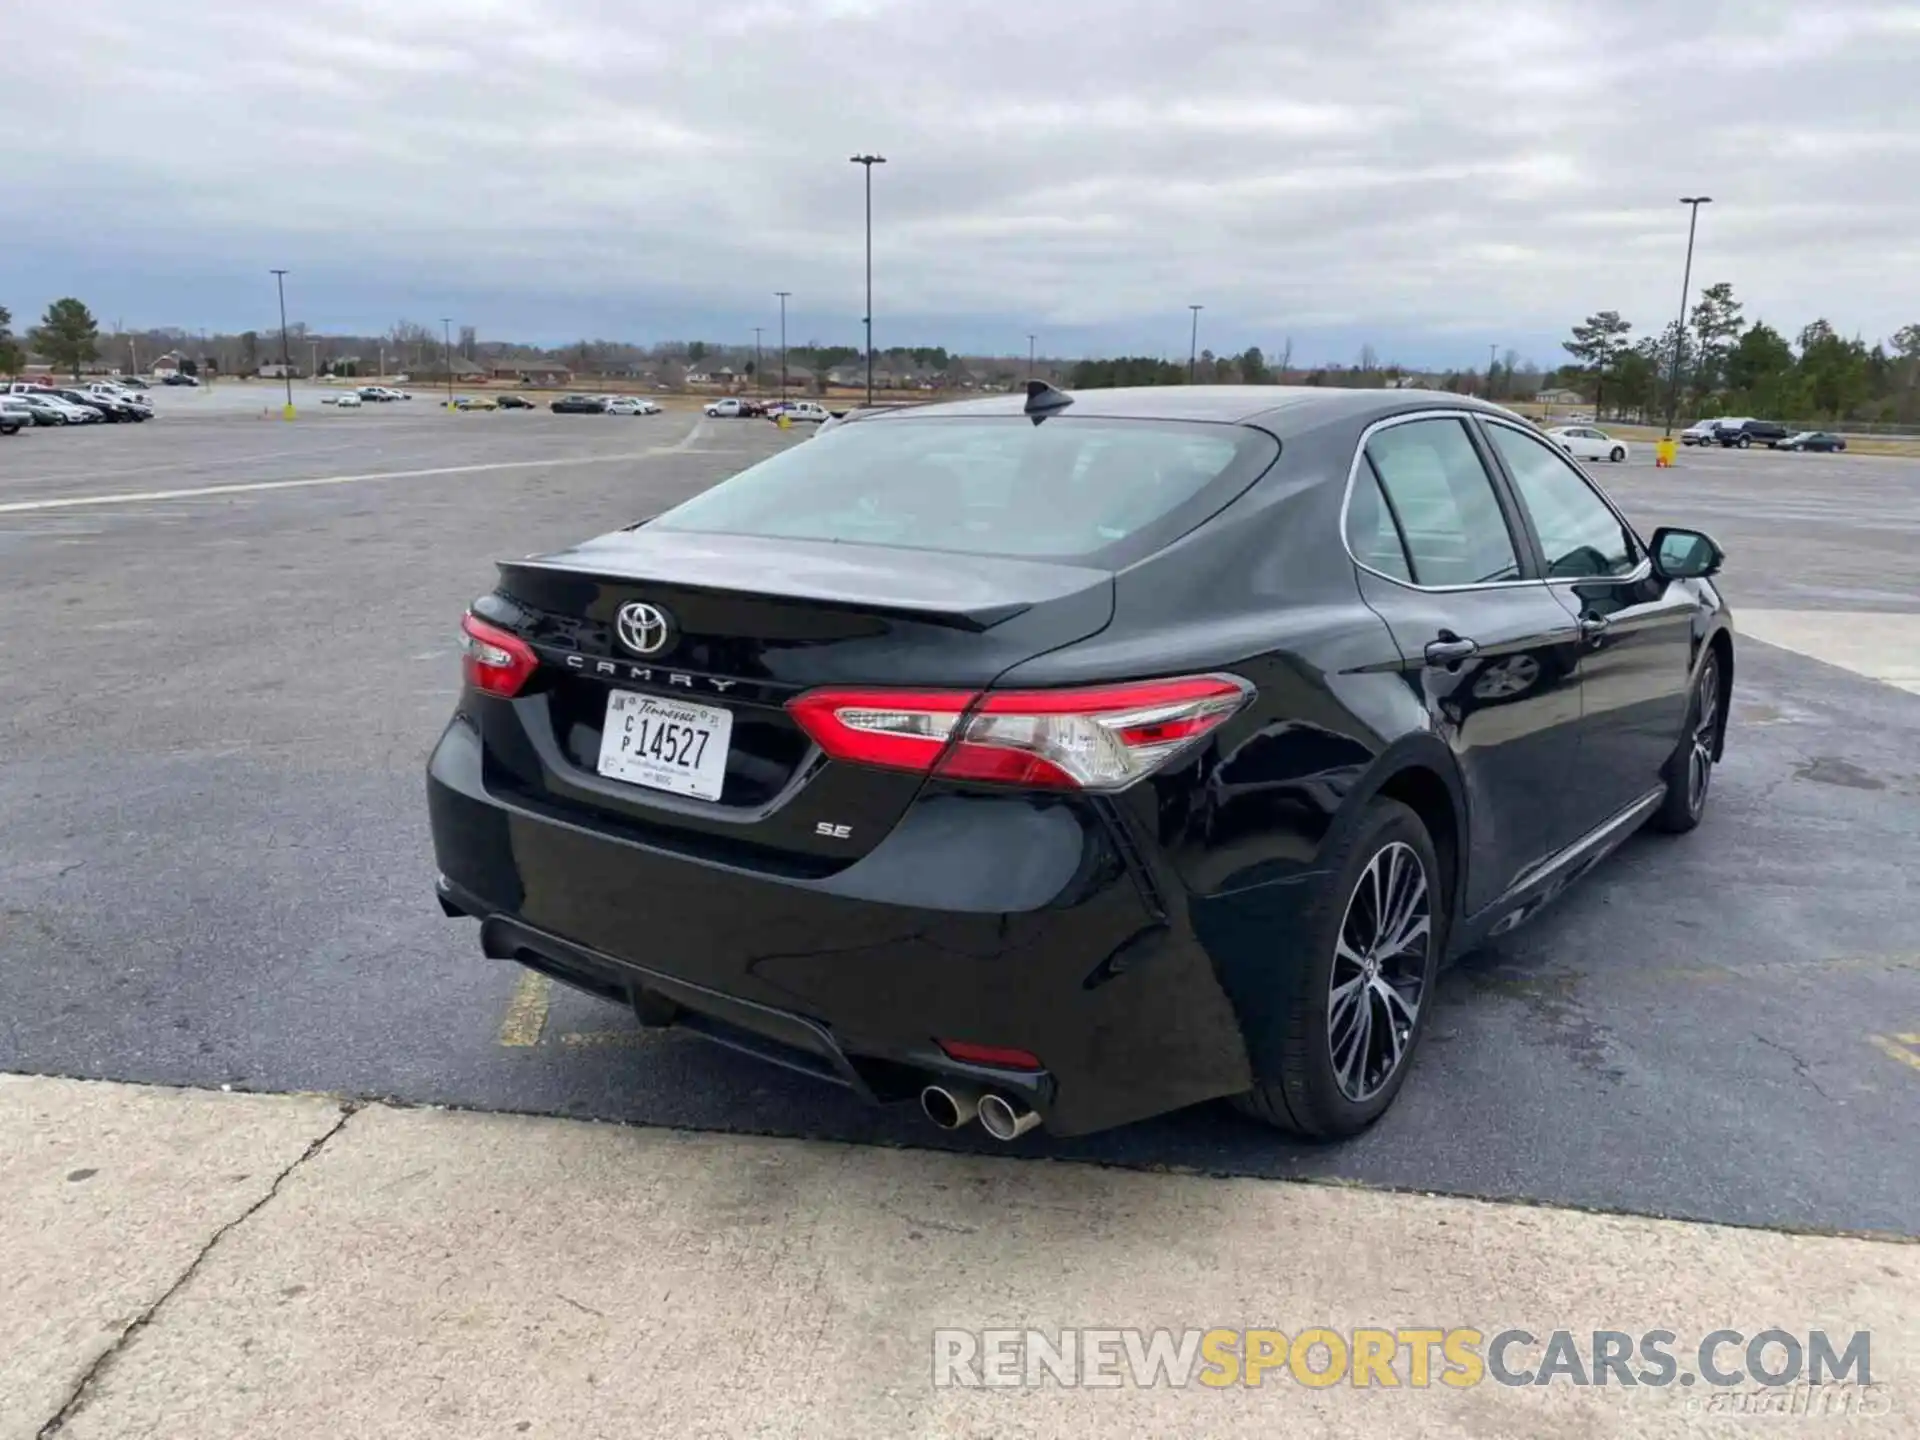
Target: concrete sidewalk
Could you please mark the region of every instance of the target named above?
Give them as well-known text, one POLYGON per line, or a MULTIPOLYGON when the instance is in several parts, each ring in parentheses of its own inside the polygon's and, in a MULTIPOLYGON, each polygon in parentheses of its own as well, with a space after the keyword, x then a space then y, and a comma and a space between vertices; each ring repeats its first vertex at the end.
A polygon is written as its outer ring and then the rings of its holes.
POLYGON ((1920 1247, 1884 1241, 1788 1235, 1349 1189, 610 1127, 562 1121, 0 1076, 0 1437, 221 1437, 1040 1436, 1085 1434, 1563 1436, 1753 1433, 1726 1390, 1635 1387, 1310 1388, 1276 1370, 1260 1388, 935 1388, 933 1331, 1006 1327, 1332 1328, 1570 1330, 1677 1331, 1683 1372, 1697 1340, 1712 1330, 1871 1333, 1873 1434, 1915 1434, 1920 1423, 1920 1247))

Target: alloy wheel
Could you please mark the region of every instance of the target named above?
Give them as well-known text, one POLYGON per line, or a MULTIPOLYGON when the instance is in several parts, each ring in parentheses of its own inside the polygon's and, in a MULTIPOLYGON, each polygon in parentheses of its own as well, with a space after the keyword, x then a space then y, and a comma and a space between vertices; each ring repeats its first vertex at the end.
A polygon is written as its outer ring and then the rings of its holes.
POLYGON ((1334 952, 1327 1015, 1329 1049, 1336 1081, 1347 1099, 1360 1104, 1377 1095, 1398 1070, 1410 1044, 1424 994, 1433 934, 1430 893, 1425 867, 1418 853, 1405 842, 1393 841, 1374 855, 1350 896, 1334 952))
POLYGON ((1688 761, 1688 802, 1690 810, 1697 813, 1704 804, 1710 782, 1713 750, 1718 719, 1719 693, 1717 663, 1710 660, 1702 671, 1697 705, 1688 761))

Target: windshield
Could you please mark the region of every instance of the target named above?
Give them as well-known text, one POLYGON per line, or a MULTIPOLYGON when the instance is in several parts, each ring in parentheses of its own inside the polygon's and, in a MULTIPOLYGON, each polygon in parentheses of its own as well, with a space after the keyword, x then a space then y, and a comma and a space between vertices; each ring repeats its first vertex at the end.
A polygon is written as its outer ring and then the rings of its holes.
POLYGON ((1001 556, 1121 563, 1123 552, 1148 553, 1206 518, 1257 478, 1278 453, 1278 443, 1263 432, 1239 426, 1056 417, 1038 426, 1025 417, 948 419, 926 417, 845 424, 756 465, 655 519, 650 528, 879 545, 1001 556))

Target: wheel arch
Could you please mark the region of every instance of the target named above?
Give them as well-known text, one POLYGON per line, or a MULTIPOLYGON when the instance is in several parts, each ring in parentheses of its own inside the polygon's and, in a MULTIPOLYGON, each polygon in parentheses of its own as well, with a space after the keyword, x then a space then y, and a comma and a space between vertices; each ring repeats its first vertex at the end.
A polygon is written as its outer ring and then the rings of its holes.
POLYGON ((1440 863, 1450 925, 1462 916, 1465 901, 1468 858, 1471 852, 1466 836, 1469 809, 1454 757, 1441 741, 1430 735, 1410 736, 1384 752, 1362 782, 1347 796, 1347 823, 1351 823, 1376 796, 1393 799, 1413 810, 1426 828, 1440 863))
POLYGON ((1713 756, 1716 763, 1723 759, 1735 677, 1735 659, 1731 631, 1723 626, 1714 630, 1703 649, 1714 656, 1720 665, 1722 679, 1721 686, 1722 696, 1713 756))

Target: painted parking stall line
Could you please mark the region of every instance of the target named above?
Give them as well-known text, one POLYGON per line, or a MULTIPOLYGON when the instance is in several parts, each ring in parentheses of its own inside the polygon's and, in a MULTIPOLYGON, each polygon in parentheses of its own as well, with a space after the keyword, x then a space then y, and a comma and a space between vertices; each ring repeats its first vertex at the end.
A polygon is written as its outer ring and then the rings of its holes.
POLYGON ((498 1041, 501 1046, 511 1048, 529 1048, 539 1045, 546 1025, 553 984, 546 976, 530 970, 523 970, 498 1030, 498 1041))
POLYGON ((147 503, 385 481, 464 475, 512 470, 569 468, 631 462, 680 451, 684 447, 677 445, 607 455, 478 463, 474 464, 269 481, 231 483, 179 489, 112 493, 31 501, 0 503, 0 514, 40 512, 89 507, 147 503))
POLYGON ((1887 1037, 1875 1034, 1867 1037, 1872 1045, 1890 1058, 1920 1072, 1920 1032, 1910 1032, 1887 1037))

